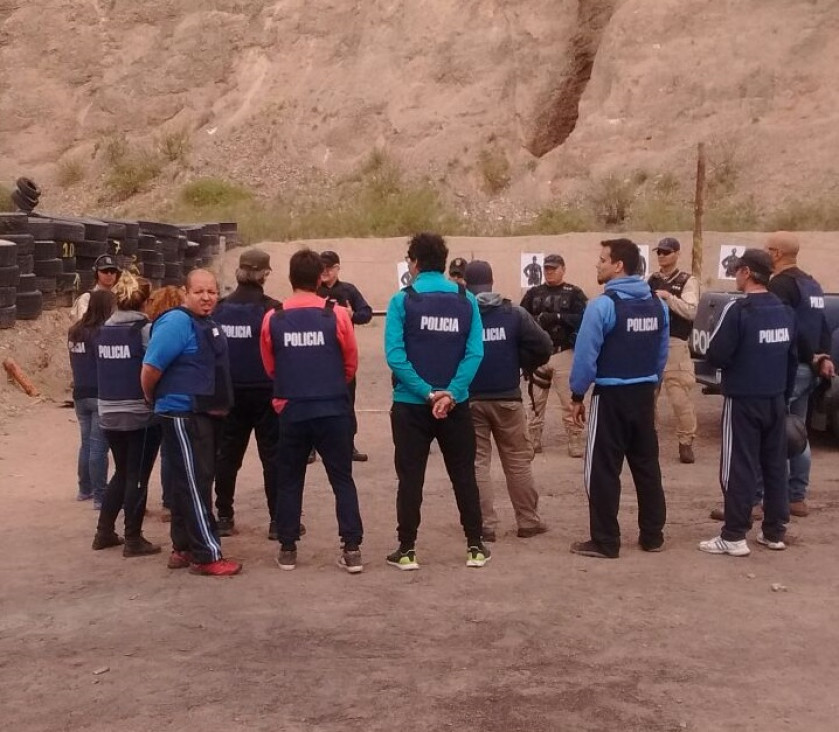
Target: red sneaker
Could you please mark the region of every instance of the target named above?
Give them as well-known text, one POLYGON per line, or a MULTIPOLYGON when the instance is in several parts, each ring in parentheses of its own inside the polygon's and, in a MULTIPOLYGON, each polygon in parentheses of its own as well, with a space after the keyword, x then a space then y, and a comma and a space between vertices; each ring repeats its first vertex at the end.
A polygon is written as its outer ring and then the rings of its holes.
POLYGON ((187 551, 179 551, 175 550, 171 552, 167 565, 168 569, 179 569, 188 568, 192 562, 191 557, 191 553, 187 551))
POLYGON ((241 572, 242 568, 242 564, 234 561, 222 558, 213 562, 201 564, 193 563, 190 566, 190 572, 194 574, 223 577, 235 575, 241 572))

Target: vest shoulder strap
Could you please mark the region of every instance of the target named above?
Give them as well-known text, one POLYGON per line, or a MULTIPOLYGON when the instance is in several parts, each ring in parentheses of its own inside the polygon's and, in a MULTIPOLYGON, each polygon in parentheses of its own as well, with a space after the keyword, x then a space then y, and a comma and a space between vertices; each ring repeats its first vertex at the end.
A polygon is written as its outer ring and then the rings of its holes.
POLYGON ((278 302, 274 307, 274 314, 278 315, 280 318, 284 317, 285 313, 283 306, 281 302, 278 302))
POLYGON ((324 317, 329 317, 334 316, 334 309, 336 301, 331 299, 327 299, 325 303, 322 313, 324 317))

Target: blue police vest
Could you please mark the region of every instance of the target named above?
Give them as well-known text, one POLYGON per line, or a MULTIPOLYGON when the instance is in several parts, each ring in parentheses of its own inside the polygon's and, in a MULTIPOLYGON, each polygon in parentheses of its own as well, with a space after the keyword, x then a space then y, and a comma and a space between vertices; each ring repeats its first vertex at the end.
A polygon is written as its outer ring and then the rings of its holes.
POLYGON ((470 386, 470 394, 486 394, 510 392, 519 388, 520 378, 520 369, 518 348, 521 324, 521 320, 507 300, 503 305, 481 312, 483 332, 484 356, 479 368, 470 386))
POLYGON ((140 380, 140 374, 144 355, 141 329, 149 322, 144 320, 128 324, 104 325, 100 330, 96 339, 96 357, 98 380, 98 397, 102 400, 113 401, 144 400, 140 380))
POLYGON ((660 344, 665 319, 660 299, 654 297, 642 300, 636 299, 622 299, 615 293, 610 292, 605 294, 614 302, 616 320, 614 328, 606 335, 597 363, 597 378, 607 378, 628 379, 646 377, 657 373, 660 344))
POLYGON ((90 340, 72 341, 68 340, 68 349, 73 381, 73 399, 96 398, 98 394, 96 351, 95 339, 90 340))
POLYGON ((348 396, 348 390, 345 376, 343 355, 337 335, 337 322, 334 310, 334 302, 329 301, 324 307, 307 307, 284 310, 281 305, 277 307, 269 322, 275 362, 274 397, 291 400, 321 400, 348 396))
POLYGON ((462 285, 457 293, 447 292, 436 292, 418 293, 412 286, 405 288, 404 308, 405 312, 404 331, 404 341, 407 358, 419 376, 434 388, 444 388, 448 386, 465 354, 473 313, 472 306, 462 285))
POLYGON ((808 347, 814 353, 818 353, 825 313, 824 306, 824 294, 822 288, 814 278, 803 273, 798 273, 793 276, 798 287, 800 295, 799 305, 795 308, 796 324, 800 335, 804 337, 808 347))
POLYGON ((209 317, 203 318, 195 315, 185 307, 177 308, 190 316, 199 350, 190 354, 181 353, 164 372, 157 386, 156 395, 181 394, 191 396, 193 411, 200 413, 222 411, 229 409, 233 402, 232 386, 227 341, 219 326, 209 317))
POLYGON ((770 397, 783 394, 786 390, 790 344, 795 335, 794 311, 774 296, 749 296, 735 302, 731 307, 731 316, 739 316, 740 345, 733 363, 722 371, 721 389, 725 396, 751 396, 770 397))
POLYGON ((220 326, 227 340, 229 353, 231 376, 234 386, 261 386, 270 387, 271 381, 264 369, 260 351, 260 334, 262 321, 266 311, 264 306, 259 302, 247 303, 233 303, 222 300, 213 313, 213 318, 220 326))

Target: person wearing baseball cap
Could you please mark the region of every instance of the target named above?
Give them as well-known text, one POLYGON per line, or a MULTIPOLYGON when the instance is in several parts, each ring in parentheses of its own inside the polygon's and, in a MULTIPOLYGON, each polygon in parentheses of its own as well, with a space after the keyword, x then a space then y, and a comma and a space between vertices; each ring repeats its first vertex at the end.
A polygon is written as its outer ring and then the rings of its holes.
POLYGON ((692 330, 700 295, 699 281, 690 273, 679 269, 680 242, 676 238, 667 237, 660 240, 655 250, 660 268, 649 277, 648 283, 653 293, 666 304, 670 312, 669 353, 663 376, 663 389, 673 409, 677 427, 676 431, 680 462, 688 464, 696 462, 693 447, 697 431, 697 421, 692 391, 696 380, 688 343, 692 330))
POLYGON ((452 258, 448 268, 448 278, 460 285, 465 285, 465 271, 468 263, 463 257, 452 258))
POLYGON ((751 553, 745 537, 752 526, 752 510, 758 486, 763 486, 764 517, 756 542, 772 550, 783 550, 787 523, 789 519, 789 497, 787 489, 786 401, 793 392, 798 363, 795 316, 792 310, 767 289, 772 272, 772 261, 768 252, 752 248, 744 251, 737 261, 735 275, 737 288, 746 297, 731 300, 724 308, 711 336, 706 355, 708 362, 721 370, 721 390, 724 397, 721 431, 720 483, 724 498, 724 523, 719 535, 698 545, 700 550, 712 554, 746 556, 751 553))
POLYGON ((476 442, 475 471, 480 497, 484 541, 495 541, 499 520, 494 507, 490 468, 493 437, 504 473, 508 492, 513 506, 518 538, 529 538, 548 531, 538 512, 539 497, 532 472, 533 448, 527 434, 526 416, 520 389, 520 370, 530 371, 546 363, 554 351, 550 337, 526 311, 493 291, 493 273, 489 262, 475 260, 468 263, 464 273, 467 289, 476 295, 483 328, 484 358, 469 388, 469 401, 476 442))
MULTIPOLYGON (((111 291, 122 274, 114 256, 110 254, 102 254, 94 262, 93 269, 95 276, 95 282, 93 290, 104 290, 111 291)), ((70 311, 72 322, 78 322, 87 310, 90 299, 90 291, 81 294, 74 303, 70 311)))
POLYGON ((567 387, 577 333, 587 302, 587 297, 581 288, 564 281, 565 261, 559 253, 552 253, 545 256, 543 263, 545 282, 529 289, 525 294, 520 304, 551 337, 554 352, 548 363, 535 370, 529 377, 529 392, 533 409, 529 424, 530 435, 536 452, 542 452, 542 436, 548 399, 552 384, 559 398, 564 415, 564 423, 568 439, 568 452, 571 457, 580 458, 584 453, 584 440, 581 428, 574 424, 569 417, 571 406, 570 394, 567 387))
POLYGON ((234 501, 237 476, 242 464, 252 431, 255 436, 263 474, 264 488, 270 520, 268 532, 269 539, 276 539, 276 493, 278 479, 276 465, 279 430, 272 404, 272 382, 265 371, 260 353, 260 331, 265 314, 277 306, 279 301, 264 294, 264 285, 271 272, 269 253, 257 248, 250 248, 241 253, 236 274, 237 288, 218 303, 212 315, 227 338, 234 395, 233 406, 224 421, 220 437, 216 463, 215 500, 218 536, 225 537, 235 534, 234 501))
MULTIPOLYGON (((340 257, 336 252, 328 250, 320 253, 321 261, 324 267, 317 293, 321 297, 333 301, 337 304, 348 309, 353 325, 363 325, 369 323, 372 318, 372 309, 356 286, 351 283, 339 280, 340 267, 340 257)), ((355 406, 357 383, 355 376, 348 385, 350 398, 353 435, 356 435, 358 427, 355 406)), ((368 455, 358 450, 353 443, 353 461, 364 462, 368 460, 368 455)))

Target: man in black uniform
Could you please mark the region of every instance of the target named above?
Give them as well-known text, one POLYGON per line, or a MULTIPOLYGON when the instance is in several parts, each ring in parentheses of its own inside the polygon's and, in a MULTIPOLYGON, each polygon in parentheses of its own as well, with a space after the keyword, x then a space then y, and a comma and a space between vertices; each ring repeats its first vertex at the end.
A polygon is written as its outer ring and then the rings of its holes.
POLYGON ((757 542, 774 550, 785 550, 784 539, 789 512, 786 484, 786 397, 792 392, 798 362, 794 314, 775 296, 767 290, 773 264, 767 252, 748 248, 739 259, 735 272, 737 287, 747 297, 730 301, 725 307, 711 336, 707 353, 708 362, 722 370, 721 390, 724 397, 720 470, 720 482, 724 497, 724 524, 719 536, 699 543, 699 549, 707 553, 746 556, 751 553, 745 537, 752 525, 752 508, 758 488, 762 483, 764 491, 764 516, 757 542))
MULTIPOLYGON (((797 236, 791 232, 778 231, 769 236, 765 248, 772 260, 773 274, 767 288, 794 311, 798 337, 797 341, 799 362, 789 408, 790 412, 806 420, 810 397, 816 386, 819 377, 830 378, 834 375, 834 365, 830 357, 831 335, 825 316, 823 291, 817 280, 797 267, 797 258, 800 246, 797 236)), ((808 442, 804 451, 789 460, 788 488, 791 516, 806 517, 809 511, 806 499, 810 480, 811 452, 808 442)))
POLYGON ((527 283, 528 287, 539 286, 542 282, 542 267, 538 263, 538 257, 534 255, 532 258, 532 262, 525 266, 523 270, 527 283))
MULTIPOLYGON (((353 325, 363 325, 369 323, 372 318, 372 309, 357 288, 353 284, 338 280, 340 268, 340 259, 337 253, 333 251, 325 251, 320 254, 324 268, 317 294, 329 300, 334 300, 338 305, 348 308, 353 325)), ((348 384, 352 413, 352 423, 353 437, 357 432, 357 420, 355 412, 357 382, 355 378, 348 384)), ((368 454, 359 451, 353 444, 353 460, 363 462, 368 460, 368 454)))
POLYGON ((573 403, 571 416, 581 428, 585 420, 584 395, 594 382, 584 474, 590 512, 590 540, 572 544, 571 552, 585 556, 603 558, 618 558, 621 542, 618 514, 621 488, 620 475, 625 457, 631 471, 638 499, 639 545, 643 551, 656 552, 663 550, 666 507, 659 462, 659 450, 655 424, 655 392, 661 380, 668 353, 668 310, 637 273, 640 254, 638 247, 631 239, 604 240, 597 267, 597 282, 605 285, 604 294, 589 303, 582 320, 576 344, 570 382, 573 403))
POLYGON ((544 271, 545 283, 532 288, 526 292, 521 302, 521 307, 531 314, 552 339, 554 352, 548 363, 534 372, 530 378, 530 392, 533 410, 529 426, 531 438, 536 452, 542 452, 542 435, 548 398, 552 384, 562 405, 564 422, 568 438, 568 452, 571 457, 582 457, 584 453, 582 431, 570 418, 571 402, 568 390, 568 378, 572 363, 576 336, 587 301, 585 293, 578 287, 564 281, 565 267, 564 259, 558 254, 548 254, 544 260, 544 271))
POLYGON ((265 313, 277 305, 278 301, 265 295, 264 284, 271 271, 269 254, 258 249, 249 249, 241 254, 236 272, 237 288, 227 297, 219 301, 213 316, 227 338, 234 391, 234 405, 224 421, 217 457, 215 485, 218 535, 224 537, 231 536, 235 531, 233 504, 237 477, 253 430, 263 471, 263 482, 270 520, 268 534, 270 539, 276 539, 275 513, 277 476, 276 457, 278 430, 276 415, 271 405, 272 383, 264 369, 260 353, 260 330, 265 313))

